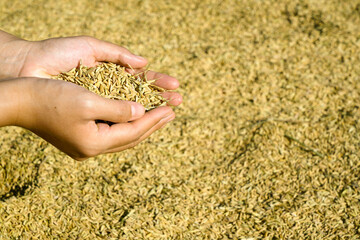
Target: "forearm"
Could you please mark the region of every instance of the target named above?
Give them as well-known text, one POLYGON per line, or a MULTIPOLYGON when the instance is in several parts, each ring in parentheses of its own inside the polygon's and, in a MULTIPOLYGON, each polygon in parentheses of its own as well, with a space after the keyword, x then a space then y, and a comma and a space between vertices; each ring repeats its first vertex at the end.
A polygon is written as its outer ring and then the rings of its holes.
POLYGON ((25 60, 30 48, 30 42, 24 40, 16 37, 12 35, 0 30, 0 80, 11 77, 18 77, 20 73, 25 60))

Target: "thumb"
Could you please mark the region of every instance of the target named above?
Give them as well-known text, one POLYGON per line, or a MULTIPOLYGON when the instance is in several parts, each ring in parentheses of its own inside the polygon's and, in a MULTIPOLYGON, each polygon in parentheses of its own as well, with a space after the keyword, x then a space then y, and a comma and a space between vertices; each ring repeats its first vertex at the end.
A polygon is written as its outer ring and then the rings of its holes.
POLYGON ((108 121, 116 123, 132 121, 141 117, 145 114, 145 108, 140 104, 135 102, 118 100, 108 99, 99 96, 95 104, 94 109, 93 115, 94 120, 101 120, 108 121))
POLYGON ((135 55, 125 48, 112 43, 96 39, 97 38, 88 38, 88 42, 91 46, 94 52, 94 56, 97 61, 102 62, 106 61, 109 62, 117 63, 123 66, 127 67, 138 68, 144 68, 147 64, 147 60, 140 56, 135 55))

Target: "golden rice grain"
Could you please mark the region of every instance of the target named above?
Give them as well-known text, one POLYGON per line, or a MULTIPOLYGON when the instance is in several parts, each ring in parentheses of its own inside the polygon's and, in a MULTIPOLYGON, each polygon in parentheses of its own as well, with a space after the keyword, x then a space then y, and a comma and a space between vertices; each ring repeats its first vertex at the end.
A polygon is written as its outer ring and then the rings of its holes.
POLYGON ((132 101, 137 102, 143 105, 147 111, 166 104, 167 101, 160 94, 165 91, 164 89, 154 85, 153 84, 155 80, 148 81, 146 78, 146 73, 142 73, 135 75, 128 73, 125 68, 114 63, 105 62, 95 67, 90 68, 82 65, 76 68, 74 68, 67 72, 62 73, 53 77, 56 79, 63 80, 77 84, 103 97, 112 99, 132 101))
MULTIPOLYGON (((214 0, 134 1, 117 0, 101 1, 86 0, 72 1, 38 0, 34 1, 0 1, 1 28, 30 40, 36 40, 59 36, 90 35, 129 47, 147 56, 155 69, 176 75, 181 81, 181 93, 186 101, 176 109, 177 119, 137 147, 117 154, 108 154, 82 162, 75 162, 28 132, 13 127, 0 129, 0 239, 203 239, 350 239, 360 239, 360 63, 360 1, 272 0, 240 0, 218 1, 214 0)), ((100 73, 96 86, 106 92, 107 84, 100 73)))

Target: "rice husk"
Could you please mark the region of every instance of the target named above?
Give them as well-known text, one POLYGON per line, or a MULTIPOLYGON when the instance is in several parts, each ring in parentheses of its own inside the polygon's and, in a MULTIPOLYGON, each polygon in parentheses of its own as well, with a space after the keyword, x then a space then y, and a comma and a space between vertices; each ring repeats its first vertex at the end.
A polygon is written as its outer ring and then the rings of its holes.
POLYGON ((67 81, 81 86, 103 97, 111 99, 133 101, 142 104, 147 111, 166 104, 167 101, 160 94, 165 91, 163 88, 153 85, 156 80, 152 80, 148 81, 146 78, 146 72, 135 75, 128 73, 125 68, 114 63, 105 62, 95 67, 87 67, 81 64, 79 67, 71 69, 70 71, 62 73, 54 77, 56 79, 67 81))
POLYGON ((34 1, 0 1, 1 28, 31 41, 61 36, 88 35, 124 46, 147 57, 153 68, 177 77, 181 83, 180 91, 185 102, 176 108, 176 119, 136 147, 116 154, 107 154, 82 162, 74 161, 29 132, 15 128, 0 128, 0 189, 2 197, 0 204, 0 239, 238 239, 242 240, 305 239, 360 239, 360 37, 360 1, 318 0, 216 0, 131 1, 118 0, 100 1, 87 0, 71 1, 39 0, 34 1))

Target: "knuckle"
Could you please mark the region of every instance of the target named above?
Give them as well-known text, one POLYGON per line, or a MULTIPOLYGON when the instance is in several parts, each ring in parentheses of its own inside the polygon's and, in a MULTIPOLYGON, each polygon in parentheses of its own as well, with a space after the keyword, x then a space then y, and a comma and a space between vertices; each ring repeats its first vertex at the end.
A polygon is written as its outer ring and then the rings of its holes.
POLYGON ((80 102, 82 108, 87 110, 92 109, 96 106, 94 106, 94 101, 92 99, 88 98, 84 98, 83 100, 82 98, 81 104, 80 102))
MULTIPOLYGON (((128 104, 124 103, 126 104, 117 105, 120 103, 116 102, 114 106, 115 106, 112 111, 113 117, 119 121, 120 122, 126 122, 130 120, 131 116, 131 108, 128 104)), ((118 101, 116 100, 111 100, 114 101, 118 101)))
POLYGON ((131 108, 129 104, 123 104, 121 108, 118 108, 118 110, 116 112, 118 118, 123 121, 128 121, 130 119, 132 114, 131 113, 131 108))
POLYGON ((82 114, 85 114, 93 110, 96 106, 95 107, 96 102, 94 100, 93 96, 92 96, 89 94, 83 94, 82 97, 78 99, 78 103, 79 109, 82 114))

